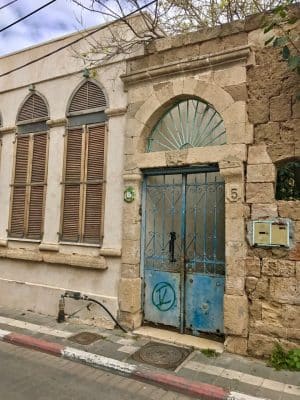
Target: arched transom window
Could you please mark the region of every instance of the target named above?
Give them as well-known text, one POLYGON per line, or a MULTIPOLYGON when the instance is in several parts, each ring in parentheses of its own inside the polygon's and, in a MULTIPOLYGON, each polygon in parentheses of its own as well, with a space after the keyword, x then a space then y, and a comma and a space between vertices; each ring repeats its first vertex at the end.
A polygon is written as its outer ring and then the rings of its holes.
POLYGON ((167 111, 154 128, 148 140, 148 152, 162 151, 179 150, 194 147, 203 147, 208 146, 221 145, 226 143, 226 134, 223 121, 219 113, 209 104, 197 99, 189 99, 178 102, 167 111))

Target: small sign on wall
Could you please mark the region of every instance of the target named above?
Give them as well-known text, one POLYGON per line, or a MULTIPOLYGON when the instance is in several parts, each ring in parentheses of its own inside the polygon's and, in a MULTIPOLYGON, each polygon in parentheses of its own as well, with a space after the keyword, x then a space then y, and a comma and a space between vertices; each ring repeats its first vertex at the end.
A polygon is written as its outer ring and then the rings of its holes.
POLYGON ((124 200, 125 202, 130 203, 134 201, 135 197, 135 192, 133 188, 131 187, 127 187, 124 192, 124 200))
POLYGON ((252 246, 269 247, 285 247, 289 248, 291 244, 291 221, 287 219, 275 219, 273 220, 258 220, 252 221, 250 225, 251 236, 251 242, 252 246))

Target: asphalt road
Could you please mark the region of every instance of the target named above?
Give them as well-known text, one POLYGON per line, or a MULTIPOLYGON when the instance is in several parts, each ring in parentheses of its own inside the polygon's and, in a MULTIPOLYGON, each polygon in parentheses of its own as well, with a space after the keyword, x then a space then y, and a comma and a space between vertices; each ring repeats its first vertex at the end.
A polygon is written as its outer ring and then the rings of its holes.
POLYGON ((104 400, 189 400, 190 398, 146 384, 83 365, 5 343, 0 343, 0 400, 7 400, 104 400))

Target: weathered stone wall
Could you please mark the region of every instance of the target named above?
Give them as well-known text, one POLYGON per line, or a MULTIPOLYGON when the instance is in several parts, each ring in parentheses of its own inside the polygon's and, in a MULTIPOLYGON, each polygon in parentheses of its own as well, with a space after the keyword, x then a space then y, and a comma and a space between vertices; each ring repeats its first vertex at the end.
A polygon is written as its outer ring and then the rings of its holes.
POLYGON ((262 16, 254 16, 246 20, 173 38, 162 39, 154 42, 147 49, 145 55, 128 60, 126 73, 123 78, 128 97, 127 125, 124 152, 124 187, 133 186, 137 195, 137 201, 123 206, 123 250, 121 279, 119 290, 120 318, 131 328, 142 322, 141 278, 140 251, 140 216, 138 212, 143 168, 178 166, 217 162, 225 182, 225 213, 226 283, 224 299, 224 325, 226 349, 234 353, 264 356, 270 353, 277 339, 286 347, 299 346, 300 319, 299 302, 300 252, 297 243, 290 251, 278 249, 253 249, 247 241, 246 223, 253 219, 280 217, 286 217, 295 221, 295 242, 300 241, 300 202, 275 201, 276 163, 284 159, 299 156, 299 104, 295 100, 296 89, 299 82, 296 74, 289 72, 286 62, 282 60, 278 50, 264 45, 266 38, 261 28, 262 16), (227 144, 211 148, 195 148, 181 151, 146 153, 146 140, 153 127, 168 107, 177 99, 195 96, 211 104, 220 113, 226 126, 227 144))
POLYGON ((279 162, 300 156, 300 102, 296 100, 296 92, 300 86, 299 75, 288 70, 287 63, 283 61, 279 49, 258 47, 255 50, 255 63, 247 68, 248 112, 249 121, 254 125, 254 143, 248 147, 248 157, 246 181, 246 201, 251 211, 250 219, 260 219, 277 217, 290 218, 294 223, 294 244, 292 250, 270 249, 258 249, 248 248, 248 254, 245 262, 246 268, 246 289, 249 305, 249 328, 248 353, 255 356, 265 356, 273 350, 274 342, 279 341, 285 348, 300 347, 300 201, 276 201, 275 197, 276 175, 276 167, 279 162))

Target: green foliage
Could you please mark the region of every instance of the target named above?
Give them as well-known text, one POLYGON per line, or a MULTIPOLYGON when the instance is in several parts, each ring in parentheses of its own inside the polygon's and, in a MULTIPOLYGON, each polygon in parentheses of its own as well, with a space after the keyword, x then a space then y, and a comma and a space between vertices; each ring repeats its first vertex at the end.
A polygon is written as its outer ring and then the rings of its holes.
POLYGON ((268 365, 278 370, 284 369, 294 371, 300 371, 300 348, 287 351, 285 351, 279 343, 276 343, 276 344, 268 362, 268 365))
POLYGON ((300 200, 300 161, 292 161, 282 165, 278 167, 277 175, 276 194, 276 199, 281 200, 300 200))
MULTIPOLYGON (((295 71, 300 75, 300 48, 296 45, 299 40, 299 35, 294 28, 294 30, 289 27, 296 23, 298 19, 295 15, 291 15, 290 8, 296 1, 294 0, 288 0, 283 4, 278 5, 271 13, 272 15, 264 25, 264 33, 266 34, 272 30, 275 34, 265 41, 265 46, 272 43, 274 47, 282 47, 282 58, 287 62, 289 70, 295 71)), ((296 96, 300 100, 300 91, 296 96)))
POLYGON ((207 357, 210 358, 214 358, 218 357, 219 354, 214 350, 212 349, 202 349, 201 352, 203 354, 207 357))

